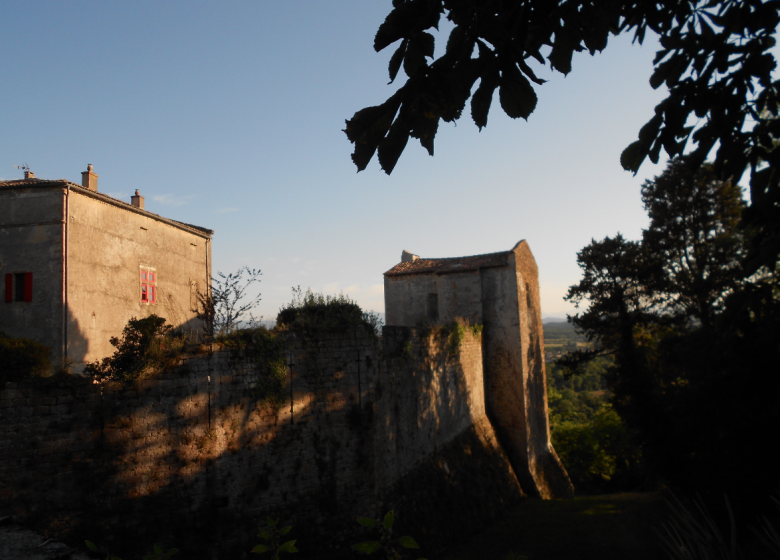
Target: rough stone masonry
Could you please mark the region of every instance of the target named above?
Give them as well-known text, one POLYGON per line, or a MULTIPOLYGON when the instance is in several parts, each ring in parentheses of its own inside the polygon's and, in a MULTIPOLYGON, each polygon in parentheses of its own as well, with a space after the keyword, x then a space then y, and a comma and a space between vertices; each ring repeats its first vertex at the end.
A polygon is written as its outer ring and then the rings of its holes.
POLYGON ((335 550, 365 538, 354 519, 359 516, 377 517, 395 507, 401 528, 406 526, 430 550, 465 532, 475 530, 474 516, 487 521, 522 496, 522 489, 486 415, 481 336, 467 329, 458 343, 446 329, 420 330, 386 326, 381 341, 360 326, 341 333, 322 333, 316 336, 288 335, 285 353, 290 364, 282 401, 276 407, 258 397, 259 367, 224 350, 184 358, 178 369, 130 386, 93 384, 81 378, 39 383, 7 383, 0 393, 0 516, 12 516, 14 521, 76 546, 86 538, 125 553, 146 553, 153 542, 178 547, 190 558, 242 557, 255 544, 257 529, 270 514, 294 525, 300 548, 322 552, 323 542, 335 550))

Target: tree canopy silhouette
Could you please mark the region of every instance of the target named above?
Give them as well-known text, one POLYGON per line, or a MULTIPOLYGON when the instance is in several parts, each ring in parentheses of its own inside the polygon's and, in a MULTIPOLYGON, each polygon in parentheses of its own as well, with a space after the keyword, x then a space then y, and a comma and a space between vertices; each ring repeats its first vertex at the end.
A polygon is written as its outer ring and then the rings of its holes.
POLYGON ((656 163, 662 148, 671 158, 690 151, 691 160, 701 165, 714 149, 713 171, 721 178, 737 183, 746 170, 750 172, 751 205, 742 218, 754 231, 752 251, 745 262, 747 275, 766 265, 774 267, 780 248, 780 151, 773 149, 779 135, 780 82, 771 79, 777 62, 769 50, 776 44, 772 36, 780 22, 779 3, 760 0, 712 0, 659 2, 648 0, 393 0, 393 8, 377 32, 373 46, 377 52, 398 43, 389 65, 390 82, 394 81, 403 66, 407 81, 382 104, 360 110, 346 122, 345 132, 354 146, 352 158, 359 171, 364 169, 375 153, 384 172, 391 173, 411 136, 432 155, 439 123, 459 120, 469 99, 471 116, 481 130, 486 125, 496 89, 503 112, 511 117, 527 119, 536 108, 538 87, 545 82, 535 75, 532 65, 546 65, 566 75, 572 70, 572 53, 587 51, 592 55, 606 48, 610 36, 631 32, 640 44, 649 30, 661 37, 650 87, 666 86, 670 92, 619 158, 624 169, 636 172, 646 157, 656 163), (429 31, 437 28, 444 17, 454 25, 442 55, 434 59, 434 37, 429 31))
POLYGON ((586 309, 569 319, 593 344, 592 348, 569 353, 557 363, 573 374, 595 356, 605 354, 614 357, 606 378, 614 408, 635 433, 659 477, 682 489, 716 493, 726 490, 735 497, 761 496, 775 478, 774 467, 757 453, 780 419, 775 396, 780 388, 780 379, 770 365, 780 361, 780 345, 776 342, 780 326, 779 274, 767 273, 744 278, 739 264, 750 233, 737 227, 744 204, 739 187, 717 178, 709 164, 699 167, 684 159, 673 159, 663 174, 643 184, 643 201, 651 219, 641 241, 628 241, 619 235, 592 242, 577 255, 583 274, 581 281, 570 288, 566 299, 586 309))

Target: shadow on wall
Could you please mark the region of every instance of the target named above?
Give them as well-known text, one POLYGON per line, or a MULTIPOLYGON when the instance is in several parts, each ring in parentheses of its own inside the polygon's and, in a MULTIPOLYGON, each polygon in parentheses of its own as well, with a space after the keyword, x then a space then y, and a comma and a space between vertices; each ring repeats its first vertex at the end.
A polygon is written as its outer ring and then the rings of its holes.
POLYGON ((273 514, 295 522, 296 526, 318 527, 324 518, 314 507, 299 506, 319 490, 315 464, 327 471, 330 458, 311 452, 317 442, 333 440, 348 448, 345 435, 336 429, 341 410, 331 410, 329 421, 306 422, 307 409, 297 409, 295 424, 279 408, 255 396, 251 375, 242 364, 232 364, 224 352, 198 359, 181 370, 130 387, 112 384, 101 387, 79 377, 55 387, 17 388, 2 397, 24 398, 31 404, 50 403, 54 405, 16 409, 0 430, 9 432, 11 453, 0 458, 0 515, 12 515, 21 522, 79 547, 86 538, 133 556, 148 552, 143 548, 155 543, 180 547, 192 558, 208 558, 218 541, 222 552, 235 548, 246 551, 247 540, 253 538, 262 515, 273 514))
MULTIPOLYGON (((435 488, 456 493, 467 487, 481 488, 479 477, 501 479, 483 466, 458 480, 458 458, 479 453, 480 438, 472 434, 466 448, 451 450, 447 460, 431 460, 436 448, 447 448, 469 423, 467 383, 461 368, 439 369, 449 356, 418 345, 404 369, 383 367, 378 343, 361 329, 341 335, 287 343, 295 367, 286 376, 282 401, 268 400, 256 367, 237 355, 221 352, 187 360, 179 370, 132 386, 97 386, 78 378, 50 387, 20 387, 5 390, 2 399, 22 399, 29 405, 3 409, 0 430, 10 443, 0 463, 0 515, 12 515, 54 537, 62 537, 76 547, 87 538, 127 554, 145 553, 152 542, 180 548, 191 558, 209 558, 218 542, 220 557, 246 552, 261 520, 269 513, 295 525, 295 536, 313 552, 323 533, 348 543, 364 538, 354 520, 357 515, 378 516, 388 504, 398 503, 392 482, 411 473, 423 461, 428 477, 441 478, 435 488)), ((468 503, 480 508, 488 501, 482 493, 468 503)), ((416 484, 416 500, 430 483, 416 484)), ((424 503, 425 508, 435 507, 434 495, 424 503)), ((505 459, 500 472, 512 474, 505 459)), ((418 506, 403 502, 408 511, 418 506)))
MULTIPOLYGON (((113 353, 114 347, 105 345, 109 351, 105 356, 94 356, 95 350, 95 340, 106 341, 106 334, 98 329, 98 321, 95 311, 87 320, 87 324, 83 324, 75 317, 70 308, 67 309, 67 352, 66 356, 72 364, 72 373, 81 374, 88 363, 108 356, 113 353), (92 355, 88 360, 86 357, 92 355)), ((198 317, 183 321, 183 314, 176 310, 175 304, 171 301, 167 303, 160 310, 152 307, 143 310, 136 318, 142 318, 154 314, 166 314, 161 316, 166 319, 167 323, 174 326, 175 331, 188 336, 188 340, 201 340, 204 336, 203 322, 198 317)), ((59 361, 59 351, 53 351, 52 356, 55 363, 59 361)), ((117 332, 111 333, 109 337, 113 336, 120 337, 122 333, 121 329, 117 332)))
MULTIPOLYGON (((85 330, 86 325, 81 325, 79 321, 74 316, 69 305, 66 312, 67 337, 66 342, 66 353, 65 358, 72 363, 72 372, 81 374, 86 364, 85 360, 90 348, 90 341, 85 330)), ((93 331, 95 330, 93 325, 93 331)))

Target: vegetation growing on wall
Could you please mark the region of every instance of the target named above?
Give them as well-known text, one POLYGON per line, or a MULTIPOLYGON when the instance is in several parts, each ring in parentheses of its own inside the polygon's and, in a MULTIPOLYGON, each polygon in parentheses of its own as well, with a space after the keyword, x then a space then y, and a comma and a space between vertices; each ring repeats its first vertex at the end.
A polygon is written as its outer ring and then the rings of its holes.
POLYGON ((0 383, 18 381, 26 378, 48 376, 51 372, 50 349, 39 343, 26 338, 10 338, 0 330, 0 383))
POLYGON ((236 364, 243 362, 253 363, 258 369, 258 375, 254 391, 254 396, 276 408, 280 406, 284 396, 285 380, 287 375, 284 357, 284 344, 276 332, 270 331, 263 327, 237 330, 218 339, 225 347, 231 351, 230 356, 231 363, 236 364))
POLYGON ((120 337, 111 337, 110 342, 116 349, 113 355, 88 364, 84 373, 99 382, 114 381, 129 383, 139 380, 177 365, 185 343, 184 337, 174 335, 171 331, 172 327, 166 324, 167 320, 154 314, 142 319, 130 318, 120 337))
POLYGON ((300 331, 310 334, 321 332, 342 332, 351 326, 362 325, 373 336, 381 336, 382 319, 374 312, 364 312, 358 304, 342 293, 335 296, 326 296, 321 293, 315 293, 308 289, 304 294, 299 286, 292 289, 293 297, 291 303, 281 309, 277 317, 277 327, 288 330, 300 331))
POLYGON ((427 323, 419 325, 420 333, 423 337, 431 336, 439 338, 442 342, 446 344, 448 349, 448 357, 453 358, 460 352, 461 346, 465 338, 467 330, 471 332, 474 337, 480 337, 484 326, 480 324, 471 325, 467 320, 457 317, 453 321, 444 324, 436 323, 427 323))

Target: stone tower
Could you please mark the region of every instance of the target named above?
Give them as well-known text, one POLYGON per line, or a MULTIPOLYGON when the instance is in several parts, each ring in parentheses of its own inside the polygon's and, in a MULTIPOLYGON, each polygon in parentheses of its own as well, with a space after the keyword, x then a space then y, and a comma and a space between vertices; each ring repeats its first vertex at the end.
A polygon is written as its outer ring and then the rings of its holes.
POLYGON ((526 241, 520 241, 510 251, 466 257, 435 259, 420 258, 404 250, 400 263, 385 273, 386 322, 388 326, 414 326, 427 322, 449 322, 459 317, 474 324, 483 323, 483 346, 486 408, 489 417, 524 491, 529 495, 544 498, 567 498, 573 496, 573 486, 550 441, 543 336, 537 265, 526 241))

